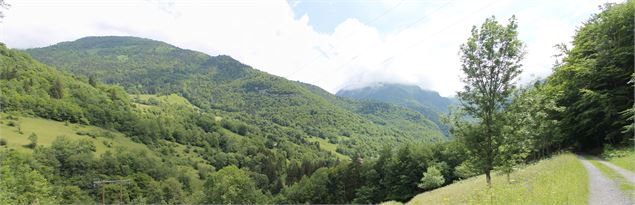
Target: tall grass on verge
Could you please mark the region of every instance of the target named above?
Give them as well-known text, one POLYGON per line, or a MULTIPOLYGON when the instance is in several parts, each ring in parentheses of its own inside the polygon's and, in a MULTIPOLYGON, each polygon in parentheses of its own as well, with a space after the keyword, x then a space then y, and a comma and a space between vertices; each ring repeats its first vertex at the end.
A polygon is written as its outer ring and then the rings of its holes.
POLYGON ((605 148, 603 155, 602 153, 602 158, 620 167, 635 173, 635 150, 631 147, 619 149, 615 149, 608 147, 610 148, 605 148))

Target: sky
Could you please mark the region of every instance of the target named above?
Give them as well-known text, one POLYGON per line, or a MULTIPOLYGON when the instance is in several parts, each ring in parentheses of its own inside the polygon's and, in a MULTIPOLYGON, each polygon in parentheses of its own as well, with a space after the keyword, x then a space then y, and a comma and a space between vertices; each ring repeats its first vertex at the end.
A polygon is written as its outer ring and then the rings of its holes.
POLYGON ((459 54, 459 46, 468 39, 472 26, 482 24, 486 18, 493 16, 503 24, 513 15, 517 16, 519 27, 519 39, 525 42, 527 54, 522 62, 523 72, 518 80, 520 84, 548 76, 551 72, 557 51, 553 46, 560 43, 569 44, 576 30, 595 13, 599 12, 599 6, 610 1, 604 0, 526 0, 522 1, 490 0, 475 1, 463 0, 294 0, 287 1, 267 0, 216 0, 212 1, 134 0, 83 1, 77 0, 6 0, 10 7, 4 10, 5 18, 0 21, 0 41, 9 47, 21 49, 47 46, 66 41, 71 41, 87 36, 137 36, 166 42, 182 48, 201 51, 211 55, 229 55, 241 62, 268 73, 316 85, 332 93, 342 89, 349 89, 382 83, 400 83, 417 85, 425 89, 437 91, 444 96, 452 96, 462 88, 459 54))

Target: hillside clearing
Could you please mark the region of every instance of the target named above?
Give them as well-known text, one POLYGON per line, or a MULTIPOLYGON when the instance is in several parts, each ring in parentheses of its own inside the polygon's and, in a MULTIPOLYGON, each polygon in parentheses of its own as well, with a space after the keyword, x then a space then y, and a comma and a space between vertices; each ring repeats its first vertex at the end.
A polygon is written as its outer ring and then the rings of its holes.
POLYGON ((183 97, 176 94, 164 95, 158 95, 142 94, 140 95, 131 95, 131 97, 137 101, 137 105, 141 108, 146 108, 154 106, 160 103, 174 105, 180 105, 195 109, 199 109, 197 107, 192 104, 186 99, 183 97))
POLYGON ((78 124, 61 122, 39 118, 11 115, 4 113, 0 113, 0 138, 5 139, 7 143, 6 147, 11 148, 24 153, 29 153, 33 150, 27 147, 30 143, 29 136, 33 133, 37 135, 37 145, 49 146, 58 136, 65 136, 73 140, 82 139, 87 139, 93 142, 96 149, 95 151, 98 155, 108 150, 114 151, 116 146, 122 146, 134 149, 148 149, 145 145, 134 142, 127 138, 121 133, 108 130, 97 127, 78 124))
POLYGON ((337 145, 335 144, 330 143, 328 140, 320 138, 314 137, 309 137, 305 139, 310 142, 318 142, 319 144, 320 149, 327 151, 331 153, 340 159, 345 160, 350 160, 350 158, 348 156, 341 154, 336 151, 337 149, 337 145))
POLYGON ((483 175, 460 181, 442 188, 423 193, 416 196, 406 204, 586 204, 589 193, 587 172, 575 155, 571 154, 561 154, 526 167, 511 174, 511 179, 512 183, 507 183, 505 175, 493 175, 492 179, 493 189, 488 189, 483 175))

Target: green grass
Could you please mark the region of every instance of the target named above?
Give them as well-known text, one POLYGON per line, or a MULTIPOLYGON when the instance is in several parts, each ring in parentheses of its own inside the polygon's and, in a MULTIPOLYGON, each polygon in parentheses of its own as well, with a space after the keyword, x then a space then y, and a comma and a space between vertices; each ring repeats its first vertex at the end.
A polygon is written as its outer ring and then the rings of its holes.
POLYGON ((635 173, 635 151, 631 146, 630 148, 611 150, 605 151, 605 152, 602 156, 608 161, 620 167, 635 173))
MULTIPOLYGON (((156 99, 158 102, 163 103, 175 105, 183 105, 192 108, 197 108, 186 99, 180 96, 175 94, 167 95, 155 95, 143 94, 141 95, 130 95, 134 98, 143 101, 147 102, 152 98, 156 99)), ((143 105, 148 106, 150 106, 144 103, 136 103, 143 105)))
POLYGON ((69 123, 61 122, 39 118, 32 117, 18 116, 12 115, 18 119, 14 120, 7 119, 8 114, 4 113, 0 113, 0 138, 7 140, 7 145, 2 147, 16 150, 25 153, 31 153, 32 149, 27 147, 30 143, 28 138, 33 132, 38 136, 36 145, 50 146, 55 139, 59 136, 66 136, 72 139, 87 139, 93 142, 96 148, 96 154, 104 153, 107 150, 114 150, 118 146, 122 146, 134 149, 148 149, 145 145, 133 142, 120 133, 103 129, 98 127, 69 123), (88 135, 81 135, 77 132, 92 133, 97 137, 92 137, 88 135), (17 125, 9 126, 10 121, 17 125), (111 137, 106 137, 106 133, 110 133, 111 137), (111 144, 110 148, 105 144, 111 144), (22 133, 19 133, 18 126, 22 133))
POLYGON ((634 200, 635 200, 635 185, 629 183, 627 179, 625 178, 620 174, 598 161, 594 159, 588 158, 588 160, 604 174, 617 183, 622 191, 624 193, 629 197, 634 200))
POLYGON ((193 146, 188 147, 187 145, 179 144, 179 143, 162 140, 163 142, 169 145, 174 148, 175 153, 172 153, 177 157, 184 158, 197 163, 202 164, 206 163, 206 160, 201 157, 195 150, 198 150, 199 152, 203 152, 204 148, 197 147, 193 146))
POLYGON ((511 183, 507 182, 506 176, 494 174, 492 178, 493 188, 488 189, 486 184, 484 175, 457 182, 448 186, 420 194, 414 197, 408 204, 586 204, 588 197, 588 178, 586 170, 574 154, 562 154, 539 162, 512 173, 511 178, 511 183))
POLYGON ((331 153, 340 159, 345 160, 350 160, 350 158, 348 156, 341 154, 336 151, 337 149, 337 145, 329 142, 325 139, 320 138, 316 137, 310 137, 305 139, 310 142, 318 142, 320 147, 320 149, 327 151, 331 153))

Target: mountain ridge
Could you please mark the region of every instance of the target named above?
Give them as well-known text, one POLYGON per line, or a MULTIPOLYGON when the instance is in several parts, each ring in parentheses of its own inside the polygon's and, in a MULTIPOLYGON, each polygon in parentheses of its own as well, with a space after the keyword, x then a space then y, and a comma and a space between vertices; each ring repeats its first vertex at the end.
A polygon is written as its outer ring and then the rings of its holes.
POLYGON ((362 100, 367 100, 387 103, 412 109, 427 117, 435 123, 443 132, 446 136, 450 134, 448 128, 441 120, 442 116, 449 112, 449 107, 457 104, 456 98, 448 98, 440 96, 437 92, 423 89, 415 85, 411 85, 395 83, 377 83, 372 85, 364 87, 351 89, 342 89, 335 94, 338 96, 362 100))
POLYGON ((386 144, 396 145, 405 142, 436 142, 445 140, 442 131, 426 117, 412 111, 387 105, 382 105, 346 100, 337 97, 316 86, 296 82, 255 69, 228 56, 210 56, 200 52, 179 48, 163 42, 134 37, 86 37, 75 41, 59 43, 48 47, 31 49, 25 51, 42 62, 75 74, 96 78, 107 83, 121 85, 129 92, 135 94, 161 94, 166 95, 178 93, 198 107, 213 113, 228 115, 252 125, 261 132, 281 136, 287 136, 298 131, 295 136, 313 136, 326 139, 337 144, 339 152, 350 156, 358 154, 371 156, 386 144), (402 123, 416 118, 416 123, 402 123), (374 109, 383 107, 387 109, 374 109))

